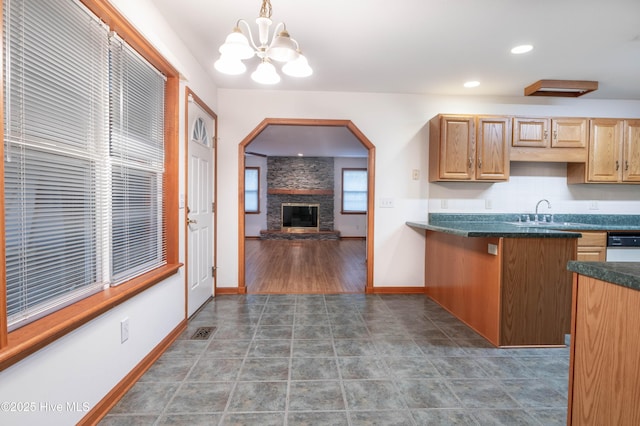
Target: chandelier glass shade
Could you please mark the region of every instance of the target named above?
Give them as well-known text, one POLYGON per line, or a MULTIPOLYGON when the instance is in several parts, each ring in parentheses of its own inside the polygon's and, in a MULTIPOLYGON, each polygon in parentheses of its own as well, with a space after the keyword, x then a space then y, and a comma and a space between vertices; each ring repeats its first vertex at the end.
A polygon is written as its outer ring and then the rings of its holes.
POLYGON ((262 84, 275 84, 281 81, 273 62, 283 62, 282 72, 292 77, 306 77, 312 75, 312 70, 306 58, 302 53, 298 44, 289 34, 284 23, 279 23, 275 26, 272 38, 269 43, 269 29, 272 24, 271 17, 271 7, 270 0, 263 0, 260 15, 256 20, 258 27, 259 44, 255 43, 249 24, 243 19, 238 20, 233 30, 226 38, 224 43, 219 47, 220 57, 213 66, 220 72, 232 75, 243 74, 246 70, 246 65, 241 61, 257 57, 261 60, 255 71, 251 74, 251 78, 255 81, 262 84), (247 31, 249 38, 242 32, 241 25, 247 31))

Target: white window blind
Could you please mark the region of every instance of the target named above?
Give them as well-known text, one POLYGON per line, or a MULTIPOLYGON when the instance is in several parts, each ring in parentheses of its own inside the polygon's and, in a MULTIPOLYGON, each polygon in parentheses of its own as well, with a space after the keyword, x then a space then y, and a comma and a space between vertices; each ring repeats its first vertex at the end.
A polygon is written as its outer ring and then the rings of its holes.
POLYGON ((110 153, 112 164, 112 279, 115 284, 159 266, 165 263, 165 250, 163 234, 163 214, 164 130, 164 99, 165 77, 115 35, 111 39, 110 108, 110 126, 111 136, 110 153))
POLYGON ((343 169, 343 173, 342 204, 342 212, 359 213, 367 212, 367 169, 343 169))
POLYGON ((245 168, 245 212, 255 213, 259 211, 259 168, 251 167, 253 168, 245 168))
POLYGON ((117 284, 166 263, 163 210, 164 136, 164 77, 120 39, 109 33, 108 28, 76 0, 4 1, 5 172, 4 177, 8 323, 11 330, 96 292, 109 284, 117 284))
POLYGON ((4 7, 5 121, 5 186, 7 301, 8 322, 11 328, 28 318, 32 320, 100 289, 107 279, 101 260, 102 241, 107 228, 106 218, 100 214, 102 200, 98 188, 106 180, 104 154, 99 147, 105 146, 108 136, 107 110, 108 106, 108 47, 107 28, 75 2, 62 0, 44 1, 11 0, 3 2, 4 7))

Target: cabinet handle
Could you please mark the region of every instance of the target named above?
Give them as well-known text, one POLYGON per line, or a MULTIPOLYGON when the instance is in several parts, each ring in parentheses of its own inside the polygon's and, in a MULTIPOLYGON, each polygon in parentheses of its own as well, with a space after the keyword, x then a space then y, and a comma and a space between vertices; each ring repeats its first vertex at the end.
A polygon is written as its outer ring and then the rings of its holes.
POLYGON ((629 163, 627 159, 625 162, 625 170, 628 171, 629 167, 629 163))
POLYGON ((473 165, 472 159, 470 156, 469 159, 468 168, 471 169, 473 165))
POLYGON ((544 132, 544 137, 543 135, 544 140, 547 140, 548 138, 548 130, 545 129, 544 132))
POLYGON ((482 159, 478 159, 478 169, 481 169, 482 167, 482 159))
POLYGON ((619 162, 620 161, 616 160, 616 171, 620 170, 619 169, 619 162))
POLYGON ((557 130, 554 130, 553 133, 553 138, 556 142, 557 140, 557 130))

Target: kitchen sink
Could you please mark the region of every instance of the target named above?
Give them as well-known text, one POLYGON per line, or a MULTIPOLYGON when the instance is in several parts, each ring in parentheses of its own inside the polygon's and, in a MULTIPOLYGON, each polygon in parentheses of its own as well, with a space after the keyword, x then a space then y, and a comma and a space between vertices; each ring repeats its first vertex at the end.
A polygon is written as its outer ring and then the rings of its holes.
POLYGON ((526 227, 548 227, 579 229, 589 226, 582 223, 568 222, 549 222, 531 221, 529 222, 507 222, 508 224, 517 226, 526 227))

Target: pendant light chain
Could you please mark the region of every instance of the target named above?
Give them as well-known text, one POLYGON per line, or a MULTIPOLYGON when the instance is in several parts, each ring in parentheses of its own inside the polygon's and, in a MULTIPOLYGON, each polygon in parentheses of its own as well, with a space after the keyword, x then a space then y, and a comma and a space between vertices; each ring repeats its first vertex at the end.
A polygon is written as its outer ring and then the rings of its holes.
POLYGON ((263 0, 262 5, 260 11, 260 17, 264 17, 271 18, 272 14, 272 6, 270 0, 263 0))

